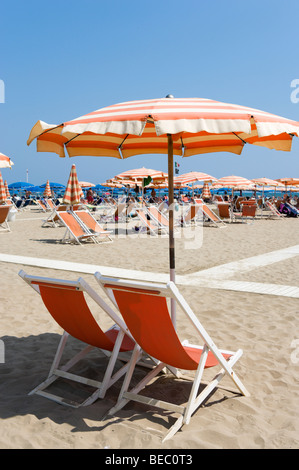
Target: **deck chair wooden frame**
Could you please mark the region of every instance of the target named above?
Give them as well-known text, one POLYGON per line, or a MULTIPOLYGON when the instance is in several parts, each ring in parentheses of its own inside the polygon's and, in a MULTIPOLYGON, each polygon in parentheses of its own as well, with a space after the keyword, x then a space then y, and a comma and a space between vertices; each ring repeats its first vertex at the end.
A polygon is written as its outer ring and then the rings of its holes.
POLYGON ((110 235, 112 231, 105 230, 98 222, 89 211, 83 210, 79 210, 77 211, 73 211, 73 213, 77 219, 80 224, 82 225, 83 229, 88 231, 96 237, 96 241, 107 242, 111 242, 113 241, 110 235))
POLYGON ((9 212, 12 206, 10 205, 4 204, 6 205, 0 205, 0 232, 10 232, 11 230, 7 220, 9 212))
POLYGON ((240 349, 235 352, 219 350, 173 282, 162 284, 111 278, 103 276, 97 272, 95 276, 99 284, 110 297, 113 295, 123 318, 136 343, 131 359, 116 405, 109 411, 108 415, 112 415, 122 408, 131 400, 160 408, 169 412, 179 413, 179 417, 164 438, 163 441, 170 438, 185 424, 190 422, 191 416, 215 389, 224 376, 229 377, 242 395, 249 396, 248 392, 233 369, 234 365, 244 352, 240 349), (183 406, 160 400, 148 396, 149 388, 146 389, 147 396, 140 393, 165 366, 169 369, 195 371, 193 383, 187 404, 183 406), (193 326, 203 344, 199 346, 180 341, 171 319, 167 304, 169 298, 174 299, 193 326), (159 361, 158 365, 152 370, 136 385, 130 391, 129 388, 136 363, 142 350, 159 361), (199 392, 204 368, 219 365, 221 369, 215 377, 199 392))
POLYGON ((211 209, 200 199, 196 199, 195 202, 200 205, 199 206, 203 214, 204 220, 210 222, 219 228, 225 228, 226 226, 225 221, 221 220, 219 216, 211 209))
POLYGON ((84 279, 80 278, 74 281, 33 276, 27 274, 22 270, 18 273, 22 279, 40 294, 45 306, 51 315, 64 331, 60 341, 47 378, 30 392, 29 395, 37 394, 59 403, 76 408, 89 405, 99 398, 104 398, 107 390, 111 386, 125 374, 129 367, 128 356, 116 371, 116 361, 124 354, 131 353, 135 344, 124 322, 110 307, 90 286, 84 279), (97 349, 103 352, 109 359, 102 381, 95 380, 72 373, 70 369, 88 354, 93 349, 97 349), (58 378, 66 379, 93 387, 95 390, 84 400, 80 402, 67 399, 46 390, 58 378), (115 324, 105 332, 94 317, 86 301, 86 296, 90 296, 112 320, 115 324), (84 343, 84 348, 65 364, 61 364, 64 351, 67 341, 71 337, 76 338, 84 343))

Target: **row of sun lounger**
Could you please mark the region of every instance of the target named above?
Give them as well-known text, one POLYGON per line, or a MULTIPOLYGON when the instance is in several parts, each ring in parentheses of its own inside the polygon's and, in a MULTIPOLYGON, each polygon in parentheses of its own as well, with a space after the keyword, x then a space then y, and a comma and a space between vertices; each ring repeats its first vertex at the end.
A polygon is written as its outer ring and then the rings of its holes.
POLYGON ((182 426, 190 422, 191 417, 217 387, 222 378, 227 377, 232 381, 238 393, 245 396, 250 395, 234 370, 234 366, 242 354, 242 350, 232 351, 219 349, 211 338, 174 283, 162 284, 107 277, 95 272, 95 279, 101 289, 101 295, 82 278, 74 281, 32 276, 20 271, 19 276, 40 295, 45 306, 55 321, 59 324, 63 331, 48 377, 30 392, 72 407, 86 406, 98 399, 103 399, 109 392, 110 387, 121 379, 122 383, 117 401, 106 416, 112 416, 132 400, 159 410, 164 414, 175 413, 178 417, 163 439, 170 439, 182 426), (168 303, 170 299, 176 302, 182 313, 193 325, 192 339, 197 338, 199 344, 189 344, 188 340, 181 341, 169 314, 168 303), (65 397, 62 389, 58 394, 49 386, 59 378, 80 383, 80 389, 85 384, 89 393, 88 397, 79 402, 65 397), (99 378, 100 363, 97 369, 97 377, 85 377, 73 372, 73 366, 83 359, 93 348, 100 353, 98 359, 105 371, 99 378), (83 349, 65 363, 65 346, 70 336, 82 342, 83 349), (167 398, 162 401, 151 392, 153 379, 164 377, 167 372, 167 380, 164 384, 164 394, 167 398), (105 331, 91 311, 99 308, 101 312, 100 320, 106 313, 114 325, 105 331), (181 385, 186 384, 188 390, 180 396, 171 392, 171 376, 177 381, 183 378, 181 385), (217 367, 217 375, 204 386, 202 381, 204 369, 217 367), (150 370, 145 373, 144 364, 150 370), (136 375, 139 365, 143 366, 136 375), (186 382, 191 383, 191 389, 186 382), (185 376, 186 371, 191 375, 185 376))

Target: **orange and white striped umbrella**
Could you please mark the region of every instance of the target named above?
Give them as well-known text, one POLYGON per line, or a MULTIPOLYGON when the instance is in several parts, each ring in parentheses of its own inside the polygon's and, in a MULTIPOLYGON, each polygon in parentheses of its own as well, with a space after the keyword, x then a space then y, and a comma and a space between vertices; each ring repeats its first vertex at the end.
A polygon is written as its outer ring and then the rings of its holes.
POLYGON ((299 178, 283 178, 275 180, 285 185, 286 186, 299 185, 299 178))
POLYGON ((151 177, 153 181, 161 180, 162 181, 166 179, 167 178, 167 174, 161 171, 151 169, 143 168, 129 170, 115 176, 116 179, 122 179, 129 180, 129 179, 136 182, 141 181, 149 176, 151 177))
POLYGON ((4 184, 4 185, 6 193, 6 197, 9 198, 11 197, 9 190, 7 181, 5 179, 4 184))
POLYGON ((83 181, 79 181, 79 183, 82 189, 83 188, 88 188, 95 187, 95 184, 88 182, 83 181))
POLYGON ((169 234, 170 278, 174 281, 174 266, 173 197, 173 155, 188 156, 222 151, 241 154, 243 147, 247 143, 278 150, 290 151, 293 136, 299 137, 299 123, 258 109, 200 98, 186 98, 177 99, 170 96, 166 98, 125 102, 102 108, 59 125, 51 125, 39 120, 32 129, 27 142, 28 146, 36 138, 38 151, 54 152, 63 158, 67 150, 68 156, 106 156, 122 158, 143 154, 168 154, 169 214, 169 234))
POLYGON ((206 182, 205 180, 203 188, 201 195, 202 198, 205 199, 210 199, 212 196, 209 188, 209 184, 207 180, 206 182))
POLYGON ((168 153, 168 134, 173 135, 173 154, 188 156, 198 154, 222 151, 240 154, 245 143, 281 150, 290 150, 293 135, 299 136, 299 123, 258 109, 199 98, 164 98, 126 102, 102 108, 57 126, 38 121, 31 131, 28 141, 28 145, 37 138, 38 151, 54 152, 64 158, 66 148, 69 156, 87 155, 125 158, 140 154, 168 153))
POLYGON ((48 198, 52 196, 49 180, 47 180, 47 181, 43 195, 44 197, 48 197, 48 198))
POLYGON ((231 175, 232 176, 223 177, 219 179, 218 180, 217 184, 221 184, 223 187, 232 188, 242 188, 240 189, 249 188, 254 188, 254 186, 253 182, 243 177, 231 175))
POLYGON ((182 185, 190 183, 193 183, 197 181, 208 181, 212 182, 213 181, 217 181, 217 179, 210 175, 205 173, 193 171, 192 172, 186 173, 181 175, 174 178, 174 184, 177 185, 182 185))
POLYGON ((285 186, 281 183, 277 181, 264 177, 262 178, 258 178, 250 180, 255 184, 259 185, 260 186, 270 186, 281 187, 285 186))
POLYGON ((1 153, 0 154, 0 168, 11 168, 14 164, 10 158, 10 157, 7 156, 1 153))
POLYGON ((1 173, 0 171, 0 204, 2 204, 6 202, 7 197, 5 188, 1 173))
POLYGON ((73 164, 71 168, 71 170, 63 198, 63 203, 68 205, 72 205, 80 203, 82 197, 84 197, 82 189, 80 185, 79 184, 75 164, 73 164))

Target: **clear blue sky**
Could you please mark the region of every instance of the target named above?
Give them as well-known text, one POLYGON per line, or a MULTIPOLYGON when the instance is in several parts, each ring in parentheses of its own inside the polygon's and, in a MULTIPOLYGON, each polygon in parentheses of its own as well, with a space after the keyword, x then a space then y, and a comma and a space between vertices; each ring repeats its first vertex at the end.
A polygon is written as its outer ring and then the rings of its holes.
MULTIPOLYGON (((48 180, 66 184, 72 163, 76 164, 79 179, 99 183, 125 170, 142 166, 167 171, 167 155, 137 156, 124 160, 90 157, 60 158, 54 154, 37 153, 35 141, 28 148, 26 142, 32 126, 40 119, 52 124, 57 124, 111 104, 131 100, 163 97, 170 93, 177 97, 203 97, 257 108, 299 121, 299 103, 291 102, 291 82, 299 77, 298 54, 298 30, 299 0, 252 0, 248 2, 237 0, 216 0, 208 2, 199 0, 152 0, 146 3, 139 0, 71 0, 43 2, 33 0, 1 1, 0 22, 1 39, 0 78, 5 84, 5 102, 0 104, 0 152, 10 156, 15 164, 12 170, 2 169, 2 175, 9 183, 26 180, 26 170, 29 170, 29 183, 41 184, 48 180)), ((225 153, 217 153, 178 159, 181 172, 202 171, 218 177, 234 174, 250 178, 266 176, 272 178, 291 176, 299 177, 299 139, 294 137, 292 152, 282 152, 246 145, 241 156, 225 153)))

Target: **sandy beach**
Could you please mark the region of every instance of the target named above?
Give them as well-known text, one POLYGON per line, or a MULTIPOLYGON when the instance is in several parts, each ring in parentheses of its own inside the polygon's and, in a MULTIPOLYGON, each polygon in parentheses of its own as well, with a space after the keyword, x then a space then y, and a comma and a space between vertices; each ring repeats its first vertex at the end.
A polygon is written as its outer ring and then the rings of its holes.
MULTIPOLYGON (((7 449, 222 449, 296 449, 299 444, 299 390, 298 385, 299 349, 298 310, 298 295, 277 295, 276 287, 285 286, 299 288, 299 219, 269 220, 255 220, 253 224, 233 223, 222 229, 212 226, 204 226, 202 244, 181 238, 176 239, 176 274, 182 282, 177 285, 187 301, 217 345, 227 349, 243 349, 243 354, 235 369, 252 396, 245 398, 224 388, 219 388, 193 416, 189 425, 184 426, 171 440, 162 443, 162 438, 174 421, 171 415, 160 415, 155 409, 131 402, 113 417, 102 419, 117 399, 122 380, 113 385, 104 398, 87 407, 73 409, 35 395, 27 394, 47 377, 62 331, 46 310, 40 297, 17 275, 21 268, 29 274, 66 279, 76 279, 81 276, 95 288, 99 289, 92 274, 19 263, 0 261, 1 283, 0 294, 1 338, 6 358, 0 365, 0 449, 7 449), (228 276, 212 280, 209 287, 209 278, 203 279, 202 284, 191 281, 193 273, 286 249, 290 249, 280 260, 265 262, 256 267, 237 268, 228 276), (271 293, 249 292, 249 287, 257 284, 274 286, 271 293), (225 287, 223 281, 240 281, 240 287, 225 287)), ((168 237, 141 237, 131 235, 114 238, 112 243, 75 245, 59 243, 65 229, 61 227, 42 227, 42 221, 47 216, 33 207, 17 213, 15 220, 10 222, 11 233, 0 233, 0 254, 28 257, 40 260, 52 260, 168 275, 168 237)), ((105 363, 104 354, 95 352, 82 363, 80 371, 94 378, 104 370, 105 363)), ((168 389, 165 385, 165 377, 160 377, 155 385, 158 396, 167 398, 167 393, 180 397, 186 396, 186 383, 177 381, 168 389)), ((184 338, 195 340, 187 322, 178 314, 178 326, 184 338)), ((66 352, 70 356, 79 349, 78 341, 72 340, 66 352)), ((110 326, 111 320, 98 311, 103 326, 110 326)), ((66 392, 77 394, 78 384, 66 392)))

